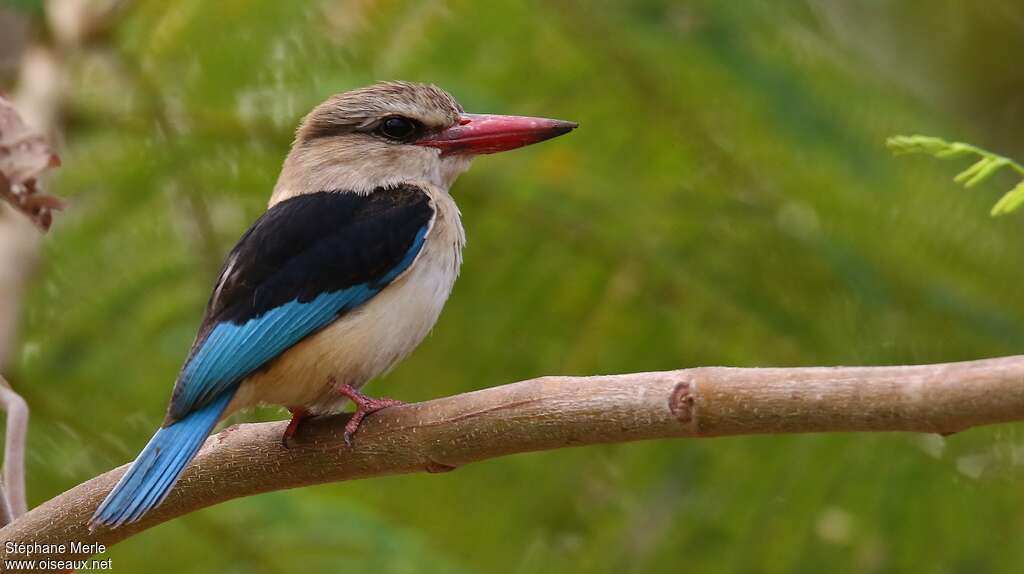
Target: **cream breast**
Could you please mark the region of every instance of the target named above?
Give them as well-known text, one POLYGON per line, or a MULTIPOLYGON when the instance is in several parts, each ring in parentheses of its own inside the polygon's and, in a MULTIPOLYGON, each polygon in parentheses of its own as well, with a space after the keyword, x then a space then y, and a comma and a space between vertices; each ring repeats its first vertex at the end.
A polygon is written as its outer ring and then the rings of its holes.
POLYGON ((431 197, 435 215, 421 252, 405 272, 363 306, 341 317, 330 325, 300 342, 243 381, 227 412, 259 404, 275 404, 304 407, 316 414, 336 412, 345 406, 345 399, 338 397, 329 383, 331 379, 359 388, 371 379, 386 371, 414 350, 434 326, 452 289, 461 265, 461 254, 465 239, 458 208, 448 193, 432 185, 421 185, 431 197))

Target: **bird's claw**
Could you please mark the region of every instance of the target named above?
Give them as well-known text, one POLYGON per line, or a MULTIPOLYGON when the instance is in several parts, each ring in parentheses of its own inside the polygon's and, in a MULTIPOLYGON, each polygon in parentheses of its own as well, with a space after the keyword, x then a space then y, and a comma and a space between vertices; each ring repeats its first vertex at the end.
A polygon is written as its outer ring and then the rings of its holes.
POLYGON ((386 398, 370 398, 363 394, 353 387, 347 384, 337 385, 337 392, 351 401, 355 404, 356 409, 345 426, 343 434, 343 440, 347 448, 351 448, 353 444, 353 438, 366 416, 375 412, 389 407, 403 405, 402 401, 386 398))
POLYGON ((307 410, 302 408, 289 408, 292 417, 281 438, 281 446, 287 450, 290 449, 290 440, 296 435, 303 420, 309 417, 309 414, 307 410))

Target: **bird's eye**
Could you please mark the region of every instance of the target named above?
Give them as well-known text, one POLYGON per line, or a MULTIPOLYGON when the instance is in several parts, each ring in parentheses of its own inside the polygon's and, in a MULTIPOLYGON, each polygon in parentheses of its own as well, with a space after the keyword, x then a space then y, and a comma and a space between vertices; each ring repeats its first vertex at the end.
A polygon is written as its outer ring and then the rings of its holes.
POLYGON ((378 129, 380 134, 389 139, 402 141, 410 139, 419 131, 419 127, 418 123, 411 119, 399 116, 393 116, 385 119, 380 125, 378 129))

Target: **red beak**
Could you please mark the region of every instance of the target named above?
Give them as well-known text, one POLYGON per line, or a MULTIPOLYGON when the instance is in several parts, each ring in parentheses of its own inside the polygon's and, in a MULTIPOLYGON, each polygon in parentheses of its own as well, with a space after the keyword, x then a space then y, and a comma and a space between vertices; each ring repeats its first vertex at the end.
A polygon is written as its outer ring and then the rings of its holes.
POLYGON ((416 144, 440 149, 442 156, 454 154, 490 154, 514 149, 536 143, 562 135, 577 127, 575 122, 541 118, 515 116, 463 114, 458 124, 418 140, 416 144))

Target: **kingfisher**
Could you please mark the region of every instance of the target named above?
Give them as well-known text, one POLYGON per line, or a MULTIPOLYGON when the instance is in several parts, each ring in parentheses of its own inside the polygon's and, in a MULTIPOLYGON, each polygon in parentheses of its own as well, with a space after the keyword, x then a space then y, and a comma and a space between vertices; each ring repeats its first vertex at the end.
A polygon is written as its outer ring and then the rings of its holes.
POLYGON ((414 351, 434 325, 459 273, 465 237, 458 208, 448 190, 476 156, 511 150, 562 135, 578 127, 575 122, 531 117, 470 114, 447 92, 431 84, 389 81, 334 95, 313 109, 301 122, 264 214, 245 232, 228 255, 212 291, 194 343, 178 375, 162 425, 91 517, 90 528, 113 527, 136 521, 161 503, 218 422, 235 411, 262 404, 283 405, 293 415, 281 439, 285 449, 306 418, 340 412, 349 401, 356 407, 342 435, 348 447, 365 416, 400 402, 363 395, 360 388, 414 351))

